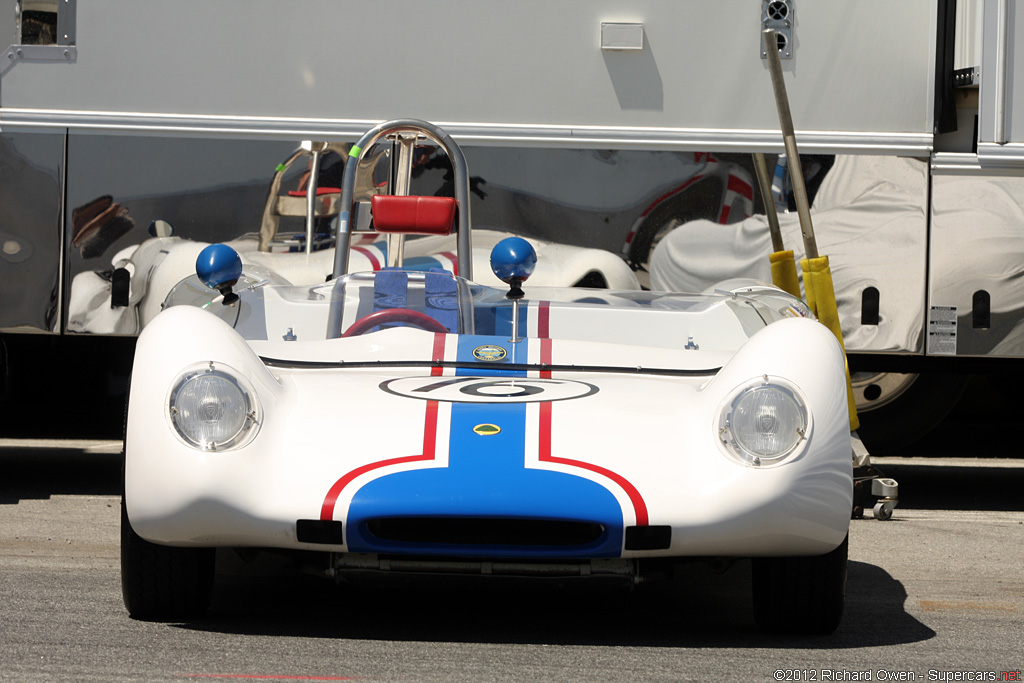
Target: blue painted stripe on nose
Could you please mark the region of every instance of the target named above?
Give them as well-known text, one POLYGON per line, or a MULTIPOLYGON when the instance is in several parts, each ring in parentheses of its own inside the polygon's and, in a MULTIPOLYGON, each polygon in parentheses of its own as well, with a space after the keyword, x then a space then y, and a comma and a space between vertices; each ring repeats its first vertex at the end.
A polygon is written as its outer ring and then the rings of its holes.
MULTIPOLYGON (((369 482, 357 491, 348 510, 348 549, 356 552, 432 553, 442 555, 468 555, 486 557, 618 557, 622 551, 623 513, 615 496, 601 484, 570 474, 524 467, 528 408, 526 403, 452 403, 448 466, 393 473, 369 482), (366 523, 374 519, 402 517, 534 520, 599 524, 605 531, 590 543, 567 546, 490 543, 467 545, 427 540, 415 542, 382 539, 371 534, 366 523), (491 423, 501 429, 497 434, 483 435, 474 432, 474 426, 491 423)), ((458 360, 473 361, 472 349, 488 344, 503 346, 512 362, 525 362, 528 342, 509 343, 506 338, 465 336, 459 340, 458 360)), ((459 369, 457 375, 525 377, 525 373, 503 370, 500 363, 479 363, 471 369, 459 369)))

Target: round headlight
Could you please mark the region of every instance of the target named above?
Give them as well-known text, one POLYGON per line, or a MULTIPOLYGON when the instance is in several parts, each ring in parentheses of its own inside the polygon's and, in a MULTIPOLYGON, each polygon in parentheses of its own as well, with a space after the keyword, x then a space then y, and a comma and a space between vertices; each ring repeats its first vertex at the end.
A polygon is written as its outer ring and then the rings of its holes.
POLYGON ((795 389, 782 379, 766 377, 741 389, 725 402, 720 410, 718 429, 719 437, 727 452, 744 464, 758 466, 777 464, 795 451, 808 432, 808 413, 803 400, 795 389))
POLYGON ((259 424, 259 412, 254 392, 245 380, 224 366, 217 367, 213 362, 189 367, 174 384, 169 397, 169 416, 176 433, 189 445, 202 450, 211 451, 224 450, 244 444, 254 435, 259 424))

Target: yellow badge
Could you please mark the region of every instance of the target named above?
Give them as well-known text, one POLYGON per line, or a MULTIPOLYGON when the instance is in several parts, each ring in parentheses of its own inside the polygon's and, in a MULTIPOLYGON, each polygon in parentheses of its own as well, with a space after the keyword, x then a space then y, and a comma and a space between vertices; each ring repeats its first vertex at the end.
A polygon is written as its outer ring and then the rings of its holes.
POLYGON ((476 434, 485 436, 498 434, 501 430, 497 425, 485 423, 477 425, 472 429, 476 434))
POLYGON ((507 353, 503 347, 495 345, 482 345, 473 350, 473 356, 478 360, 488 362, 494 362, 504 360, 507 353))

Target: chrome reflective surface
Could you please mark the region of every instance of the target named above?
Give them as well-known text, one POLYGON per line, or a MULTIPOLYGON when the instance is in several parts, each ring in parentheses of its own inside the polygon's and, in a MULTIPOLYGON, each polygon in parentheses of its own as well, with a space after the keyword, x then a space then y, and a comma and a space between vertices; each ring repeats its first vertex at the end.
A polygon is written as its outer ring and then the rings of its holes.
MULTIPOLYGON (((216 242, 259 232, 269 185, 278 164, 291 154, 298 142, 292 142, 94 135, 72 133, 68 140, 68 175, 64 249, 67 259, 68 294, 63 303, 66 316, 71 297, 93 296, 93 290, 109 292, 112 276, 123 256, 119 256, 169 229, 162 224, 149 228, 156 220, 169 224, 174 236, 201 242, 216 242)), ((133 276, 133 286, 147 275, 139 272, 133 276)), ((138 332, 127 325, 117 331, 130 334, 138 332)), ((295 217, 297 227, 301 231, 303 218, 295 217)), ((78 332, 73 326, 67 332, 78 332)))
MULTIPOLYGON (((828 257, 846 350, 856 352, 923 353, 925 328, 924 304, 927 267, 928 225, 928 165, 926 160, 862 155, 838 155, 821 177, 811 208, 819 253, 828 257)), ((720 225, 707 221, 687 221, 661 238, 650 260, 651 280, 654 287, 697 292, 727 278, 744 277, 767 282, 772 279, 768 257, 773 250, 766 216, 762 212, 733 225, 720 225)), ((785 248, 793 251, 798 264, 804 256, 799 220, 792 204, 789 212, 778 215, 785 248)))
POLYGON ((64 134, 0 134, 0 251, 0 329, 39 332, 56 332, 59 328, 59 304, 61 292, 61 175, 63 171, 64 134))
MULTIPOLYGON (((66 322, 69 302, 74 295, 108 297, 121 252, 169 235, 199 242, 220 241, 259 231, 275 169, 294 152, 300 141, 146 137, 71 133, 67 146, 67 205, 61 227, 61 183, 64 135, 13 133, 0 135, 3 213, 0 218, 1 329, 78 332, 66 322)), ((902 159, 890 177, 879 170, 890 163, 874 162, 871 181, 851 196, 848 182, 835 208, 858 219, 830 224, 825 213, 816 218, 824 254, 829 254, 848 351, 860 352, 1024 357, 1024 292, 1019 291, 1024 260, 1024 178, 945 172, 935 174, 930 216, 923 189, 928 162, 902 159), (876 291, 876 321, 864 317, 869 289, 876 291), (876 213, 880 198, 900 207, 892 216, 876 213), (952 338, 929 334, 944 325, 956 333, 952 338)), ((661 152, 535 149, 475 146, 467 148, 474 227, 502 230, 630 255, 630 233, 661 225, 710 279, 747 275, 767 279, 765 256, 770 249, 759 222, 724 227, 713 220, 722 208, 722 177, 742 177, 749 155, 714 155, 733 170, 679 188, 705 171, 701 154, 661 152), (744 243, 744 253, 721 256, 718 242, 734 243, 734 237, 744 243)), ((448 194, 451 190, 450 168, 431 145, 416 145, 413 176, 417 194, 448 194)), ((304 162, 280 179, 281 192, 303 189, 304 162)), ((318 183, 340 185, 341 170, 326 162, 318 183)), ((305 231, 302 216, 282 218, 282 231, 305 231)), ((137 334, 132 324, 112 325, 113 334, 137 334)), ((795 232, 786 245, 800 247, 795 232)), ((135 273, 132 287, 147 276, 135 273)), ((372 184, 387 179, 371 173, 372 184)), ((843 178, 841 167, 828 173, 843 178)))

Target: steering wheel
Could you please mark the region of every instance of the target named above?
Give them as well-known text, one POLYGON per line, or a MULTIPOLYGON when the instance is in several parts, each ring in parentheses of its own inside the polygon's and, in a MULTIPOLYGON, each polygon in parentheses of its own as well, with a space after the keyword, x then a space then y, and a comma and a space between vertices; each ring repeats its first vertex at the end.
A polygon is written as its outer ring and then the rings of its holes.
POLYGON ((433 318, 421 312, 405 308, 392 308, 378 311, 361 318, 351 325, 341 336, 346 337, 361 335, 379 325, 398 322, 403 322, 427 331, 443 334, 449 332, 442 324, 433 318))

